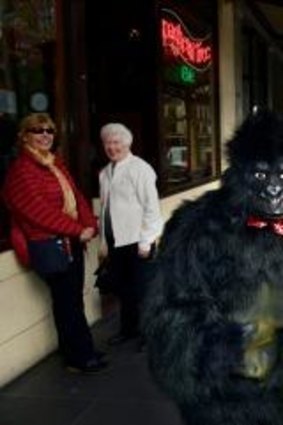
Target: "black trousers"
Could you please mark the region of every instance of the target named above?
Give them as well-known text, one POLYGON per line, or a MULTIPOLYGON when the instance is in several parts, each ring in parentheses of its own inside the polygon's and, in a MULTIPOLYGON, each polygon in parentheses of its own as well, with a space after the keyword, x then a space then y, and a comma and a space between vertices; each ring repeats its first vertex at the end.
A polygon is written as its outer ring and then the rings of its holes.
POLYGON ((109 247, 109 254, 111 265, 111 269, 115 279, 116 294, 120 302, 120 332, 123 336, 128 337, 138 336, 139 332, 139 325, 140 309, 147 282, 149 279, 153 270, 152 267, 152 261, 154 246, 149 258, 144 259, 138 256, 138 245, 137 243, 116 248, 112 246, 109 247))
POLYGON ((92 359, 95 355, 95 349, 90 330, 85 316, 83 298, 84 270, 84 260, 82 248, 80 244, 74 244, 72 249, 74 259, 66 272, 60 273, 56 273, 49 275, 41 276, 48 286, 50 290, 52 301, 54 319, 57 332, 60 351, 66 364, 76 366, 84 366, 88 360, 92 359))

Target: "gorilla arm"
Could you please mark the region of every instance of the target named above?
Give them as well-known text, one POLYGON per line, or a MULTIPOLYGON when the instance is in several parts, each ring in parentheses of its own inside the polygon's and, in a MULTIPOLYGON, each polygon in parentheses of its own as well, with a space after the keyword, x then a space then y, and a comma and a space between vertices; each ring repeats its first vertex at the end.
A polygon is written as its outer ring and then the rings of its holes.
MULTIPOLYGON (((175 213, 167 225, 160 248, 158 263, 158 270, 155 280, 151 282, 144 313, 144 329, 148 344, 148 352, 150 368, 156 379, 179 403, 202 401, 213 392, 227 391, 227 381, 232 371, 240 364, 242 331, 240 326, 229 322, 223 311, 225 296, 221 299, 212 294, 215 277, 212 272, 212 264, 216 262, 219 250, 215 243, 214 236, 199 228, 198 223, 194 224, 194 220, 190 220, 196 213, 194 206, 185 206, 175 213)), ((229 268, 225 269, 220 279, 228 280, 229 268)))

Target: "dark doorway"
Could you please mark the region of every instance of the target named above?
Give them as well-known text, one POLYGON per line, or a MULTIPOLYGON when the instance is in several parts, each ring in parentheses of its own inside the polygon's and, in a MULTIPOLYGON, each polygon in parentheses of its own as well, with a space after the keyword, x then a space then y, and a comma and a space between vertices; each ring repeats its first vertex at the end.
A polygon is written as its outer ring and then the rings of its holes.
POLYGON ((100 3, 99 10, 93 13, 93 2, 86 0, 86 35, 90 128, 92 148, 93 194, 97 195, 98 173, 105 162, 99 141, 99 130, 104 123, 118 121, 128 126, 134 133, 133 151, 155 165, 156 154, 152 148, 157 124, 156 89, 155 79, 156 43, 154 2, 147 0, 124 0, 123 4, 114 0, 100 3))

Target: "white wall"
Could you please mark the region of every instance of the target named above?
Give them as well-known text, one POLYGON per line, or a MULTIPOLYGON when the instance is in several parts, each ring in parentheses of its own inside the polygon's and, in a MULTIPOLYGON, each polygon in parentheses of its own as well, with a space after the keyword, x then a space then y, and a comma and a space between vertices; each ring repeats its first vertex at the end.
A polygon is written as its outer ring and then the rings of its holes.
MULTIPOLYGON (((0 386, 10 381, 25 371, 56 348, 57 342, 51 311, 49 293, 45 285, 30 271, 25 269, 19 265, 12 251, 8 251, 0 255, 0 386)), ((93 289, 94 278, 93 273, 96 263, 96 243, 92 242, 89 247, 86 257, 86 281, 84 294, 87 317, 90 324, 100 317, 100 305, 98 292, 93 289)))

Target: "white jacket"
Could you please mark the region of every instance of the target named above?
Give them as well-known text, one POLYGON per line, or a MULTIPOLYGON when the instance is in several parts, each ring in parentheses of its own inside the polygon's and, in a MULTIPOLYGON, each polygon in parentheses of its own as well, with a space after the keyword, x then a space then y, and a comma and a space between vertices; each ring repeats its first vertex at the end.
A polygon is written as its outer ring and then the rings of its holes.
POLYGON ((140 248, 144 250, 149 249, 151 244, 161 235, 163 224, 160 212, 159 199, 156 187, 156 175, 152 167, 142 159, 129 152, 126 158, 116 163, 113 178, 110 163, 102 170, 99 177, 100 183, 100 196, 101 206, 100 229, 102 241, 105 244, 104 221, 104 216, 108 195, 110 198, 110 214, 115 243, 115 247, 119 247, 135 243, 138 243, 140 248))

